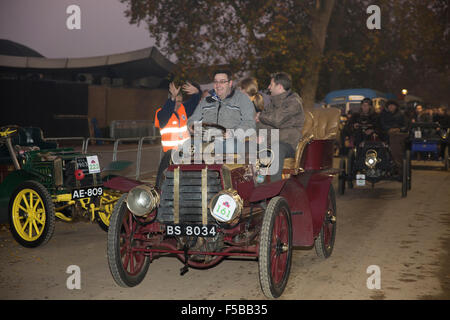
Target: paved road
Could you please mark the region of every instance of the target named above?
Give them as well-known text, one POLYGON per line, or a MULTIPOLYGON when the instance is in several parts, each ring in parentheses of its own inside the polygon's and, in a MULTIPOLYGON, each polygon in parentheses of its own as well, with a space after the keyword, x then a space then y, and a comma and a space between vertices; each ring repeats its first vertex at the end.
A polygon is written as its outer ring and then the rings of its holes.
MULTIPOLYGON (((421 168, 413 170, 413 188, 406 199, 401 199, 401 187, 399 182, 380 182, 373 190, 369 187, 347 191, 345 195, 337 197, 338 217, 338 231, 333 255, 324 262, 317 257, 314 250, 295 250, 291 274, 287 288, 281 299, 426 299, 431 298, 450 299, 450 173, 431 168, 421 168), (366 271, 369 266, 377 266, 381 273, 381 289, 367 289, 367 279, 372 275, 366 271)), ((97 225, 83 222, 72 224, 57 222, 54 236, 47 245, 34 249, 25 249, 16 244, 4 226, 0 231, 0 299, 265 299, 259 287, 257 261, 249 259, 229 259, 208 270, 191 270, 184 276, 179 275, 181 264, 177 259, 168 257, 158 259, 151 264, 148 274, 140 286, 129 289, 118 287, 111 276, 106 259, 106 235, 97 225), (81 273, 81 290, 68 290, 65 284, 70 275, 65 272, 70 265, 79 265, 81 273)))

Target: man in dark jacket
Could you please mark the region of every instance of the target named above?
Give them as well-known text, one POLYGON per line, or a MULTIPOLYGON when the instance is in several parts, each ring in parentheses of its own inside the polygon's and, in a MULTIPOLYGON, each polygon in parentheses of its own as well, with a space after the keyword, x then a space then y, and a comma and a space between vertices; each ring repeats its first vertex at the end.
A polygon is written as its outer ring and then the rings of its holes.
POLYGON ((291 76, 283 72, 273 74, 270 84, 268 88, 271 94, 271 102, 264 109, 256 119, 258 123, 258 128, 263 129, 279 129, 279 152, 278 156, 279 162, 279 168, 277 173, 271 177, 271 181, 276 181, 281 179, 284 159, 295 157, 295 151, 298 143, 301 137, 301 133, 305 118, 303 108, 303 103, 301 97, 296 93, 291 91, 291 76))
POLYGON ((374 133, 378 135, 380 131, 378 127, 379 123, 377 114, 375 113, 372 101, 370 98, 364 98, 361 102, 361 104, 359 112, 354 114, 347 123, 344 129, 344 132, 347 137, 352 137, 355 146, 359 146, 359 144, 363 141, 370 139, 374 133))
POLYGON ((402 166, 402 162, 405 146, 405 141, 407 137, 408 133, 401 133, 400 130, 406 126, 406 122, 404 116, 399 109, 399 105, 395 101, 391 100, 386 102, 386 109, 381 113, 380 118, 380 127, 388 141, 390 146, 393 159, 396 163, 399 168, 403 167, 402 166))
POLYGON ((391 132, 399 132, 401 128, 404 128, 406 124, 404 116, 399 109, 399 105, 395 101, 391 100, 386 103, 386 108, 382 112, 380 116, 380 125, 383 132, 387 134, 391 132))

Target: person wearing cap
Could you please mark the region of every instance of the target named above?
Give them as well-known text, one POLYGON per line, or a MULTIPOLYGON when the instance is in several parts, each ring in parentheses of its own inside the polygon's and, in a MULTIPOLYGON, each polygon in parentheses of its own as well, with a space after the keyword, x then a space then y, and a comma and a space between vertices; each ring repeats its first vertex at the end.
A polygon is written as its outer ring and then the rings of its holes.
POLYGON ((346 137, 353 137, 354 141, 354 145, 357 146, 363 141, 368 139, 373 133, 379 134, 378 121, 378 116, 375 112, 371 98, 364 98, 361 102, 360 108, 358 113, 353 114, 352 116, 345 126, 344 131, 346 137))

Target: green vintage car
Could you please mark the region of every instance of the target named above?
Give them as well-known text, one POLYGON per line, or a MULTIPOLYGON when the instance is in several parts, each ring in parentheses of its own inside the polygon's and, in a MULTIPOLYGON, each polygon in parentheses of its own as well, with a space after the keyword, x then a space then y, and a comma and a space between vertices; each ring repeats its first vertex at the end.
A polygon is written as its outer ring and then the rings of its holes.
POLYGON ((56 218, 69 222, 83 218, 87 218, 98 223, 103 230, 108 231, 109 219, 115 202, 119 199, 121 192, 104 187, 97 155, 77 153, 71 148, 57 148, 56 143, 44 141, 41 128, 32 127, 21 127, 12 125, 0 127, 0 224, 9 223, 11 233, 17 242, 26 247, 36 247, 49 241, 54 231, 56 218))

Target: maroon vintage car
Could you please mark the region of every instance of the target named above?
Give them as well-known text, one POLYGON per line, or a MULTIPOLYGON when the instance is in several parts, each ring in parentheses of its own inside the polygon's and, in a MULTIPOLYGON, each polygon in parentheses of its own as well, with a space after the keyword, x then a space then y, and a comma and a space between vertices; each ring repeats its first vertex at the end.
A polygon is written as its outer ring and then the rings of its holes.
POLYGON ((336 231, 336 207, 334 190, 331 181, 338 170, 332 168, 333 146, 338 129, 340 111, 332 108, 307 111, 302 139, 298 144, 295 158, 285 159, 282 180, 270 183, 270 175, 263 182, 257 175, 258 165, 244 164, 171 164, 168 168, 160 191, 149 185, 145 184, 134 187, 117 202, 110 221, 107 250, 109 266, 114 279, 119 286, 130 287, 138 285, 146 275, 150 263, 162 253, 174 253, 184 265, 181 269, 181 274, 187 272, 189 267, 200 268, 210 268, 228 256, 243 256, 256 257, 259 262, 259 278, 263 293, 270 298, 279 297, 283 292, 289 278, 293 246, 314 247, 319 257, 328 258, 332 253, 336 231))

